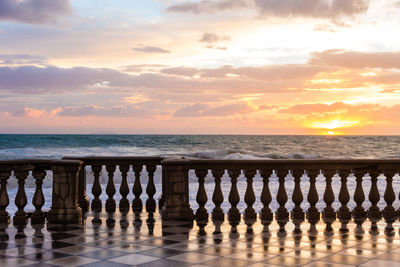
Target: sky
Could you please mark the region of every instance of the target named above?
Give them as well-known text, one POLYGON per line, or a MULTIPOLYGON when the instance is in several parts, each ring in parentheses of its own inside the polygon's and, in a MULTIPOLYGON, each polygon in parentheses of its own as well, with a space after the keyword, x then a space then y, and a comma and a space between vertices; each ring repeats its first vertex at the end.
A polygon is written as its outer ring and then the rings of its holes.
POLYGON ((77 133, 81 134, 104 133, 137 134, 299 134, 400 135, 400 0, 138 0, 0 0, 0 133, 77 133))

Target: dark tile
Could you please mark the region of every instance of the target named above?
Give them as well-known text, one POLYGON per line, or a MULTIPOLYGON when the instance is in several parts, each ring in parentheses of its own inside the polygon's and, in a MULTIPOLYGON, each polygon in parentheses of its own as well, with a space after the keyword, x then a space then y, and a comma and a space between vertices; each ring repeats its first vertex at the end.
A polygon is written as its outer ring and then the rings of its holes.
POLYGON ((80 256, 85 257, 96 258, 94 259, 105 260, 110 259, 122 256, 129 254, 129 253, 124 252, 115 250, 107 249, 103 249, 101 250, 95 251, 80 255, 80 256))
POLYGON ((54 241, 50 242, 50 241, 48 242, 33 244, 32 243, 31 247, 39 248, 48 250, 55 249, 63 248, 65 247, 72 246, 75 244, 66 243, 58 241, 54 241))
POLYGON ((87 246, 97 247, 104 248, 108 248, 117 246, 121 246, 125 244, 127 244, 126 243, 118 239, 116 240, 110 240, 104 239, 106 240, 101 240, 84 244, 87 246))
POLYGON ((142 254, 144 255, 158 257, 165 258, 181 254, 186 253, 185 251, 180 251, 171 249, 161 248, 154 248, 156 249, 145 250, 147 251, 138 252, 138 254, 142 254))
POLYGON ((175 244, 180 243, 179 241, 169 240, 164 239, 160 238, 156 238, 158 239, 153 239, 147 240, 140 242, 140 244, 152 246, 163 246, 175 244))
POLYGON ((160 260, 154 261, 147 263, 139 265, 137 266, 144 267, 184 267, 192 265, 192 264, 177 261, 162 259, 160 260))
POLYGON ((109 261, 101 261, 99 262, 91 263, 89 264, 81 265, 78 267, 129 267, 133 265, 131 264, 122 264, 109 261))
POLYGON ((52 233, 51 235, 51 239, 55 241, 69 238, 75 237, 78 235, 66 233, 52 233))
POLYGON ((66 254, 49 251, 43 251, 43 252, 26 255, 19 258, 21 258, 34 261, 47 261, 61 258, 71 256, 67 254, 66 254))
POLYGON ((75 225, 48 225, 47 230, 47 231, 52 232, 63 232, 75 230, 83 228, 75 225))
POLYGON ((252 264, 252 262, 242 260, 238 260, 229 258, 221 258, 223 257, 219 258, 204 262, 201 263, 201 265, 213 266, 224 267, 233 267, 231 266, 239 267, 243 267, 252 264))
POLYGON ((27 266, 32 267, 60 267, 57 265, 50 264, 46 263, 38 263, 34 264, 30 264, 27 266))

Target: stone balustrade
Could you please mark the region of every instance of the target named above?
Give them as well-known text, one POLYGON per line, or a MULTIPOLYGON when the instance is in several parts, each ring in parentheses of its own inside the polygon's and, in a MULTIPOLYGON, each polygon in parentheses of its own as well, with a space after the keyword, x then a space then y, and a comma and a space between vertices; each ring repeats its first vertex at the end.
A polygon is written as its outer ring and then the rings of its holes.
POLYGON ((84 211, 100 212, 104 208, 107 213, 113 213, 118 209, 123 215, 131 210, 139 215, 145 205, 147 212, 153 214, 156 208, 154 176, 157 166, 162 166, 162 194, 158 204, 163 220, 196 220, 197 224, 204 227, 210 218, 215 222, 228 221, 234 228, 243 219, 249 228, 256 220, 260 220, 266 229, 275 219, 283 232, 287 223, 291 220, 298 231, 302 222, 308 221, 311 226, 317 224, 321 219, 326 225, 326 231, 332 231, 332 223, 338 220, 342 223, 341 231, 345 232, 347 224, 352 220, 358 225, 362 225, 365 220, 370 220, 372 228, 376 228, 377 221, 384 219, 387 224, 387 231, 392 231, 392 225, 399 216, 400 211, 393 205, 397 198, 393 185, 395 180, 399 183, 400 160, 201 160, 197 159, 149 157, 69 157, 62 160, 24 160, 0 161, 0 223, 6 223, 11 219, 7 209, 10 200, 7 190, 7 183, 12 171, 18 181, 18 189, 14 200, 17 210, 13 218, 14 224, 25 224, 30 216, 32 223, 43 223, 46 217, 49 222, 78 222, 82 219, 80 207, 84 211), (52 205, 49 212, 41 211, 45 201, 42 185, 47 170, 53 172, 53 184, 52 205), (30 215, 24 210, 28 200, 25 191, 25 180, 30 172, 35 179, 36 185, 35 193, 31 201, 36 210, 30 215), (196 176, 197 184, 195 202, 190 203, 189 193, 189 173, 196 176), (87 166, 91 167, 94 178, 91 190, 93 198, 90 202, 86 190, 87 166), (121 197, 120 202, 115 201, 116 188, 114 179, 117 166, 121 174, 121 183, 119 190, 121 197), (100 197, 103 191, 100 175, 103 169, 108 175, 105 191, 107 198, 103 204, 100 197), (147 197, 146 203, 142 203, 143 187, 140 177, 143 172, 148 173, 148 181, 145 190, 147 197), (130 170, 134 172, 134 182, 130 189, 127 177, 130 170), (213 184, 212 194, 206 190, 206 182, 212 177, 213 184), (385 181, 382 200, 378 185, 378 179, 385 181), (322 188, 316 184, 323 177, 324 184, 322 197, 318 193, 322 188), (334 193, 333 180, 341 183, 338 192, 334 193), (254 190, 255 177, 262 183, 258 190, 254 190), (355 181, 355 188, 349 191, 348 182, 351 179, 355 181), (246 185, 242 188, 238 188, 238 181, 244 179, 246 185), (308 177, 307 191, 302 183, 304 177, 308 177), (271 189, 271 183, 274 178, 276 189, 274 194, 271 189), (288 190, 288 177, 292 178, 292 188, 288 190), (244 202, 246 206, 242 213, 238 204, 244 202), (272 201, 278 204, 274 211, 271 207, 272 201), (228 201, 230 206, 227 210, 222 207, 228 201), (339 207, 334 208, 335 199, 339 201, 339 207), (198 205, 197 211, 192 210, 193 203, 198 205), (229 191, 229 196, 223 195, 223 189, 229 191), (257 204, 263 207, 258 211, 254 208, 257 204), (206 208, 211 200, 214 207, 206 208), (323 208, 317 205, 323 200, 323 208), (350 201, 356 203, 353 207, 349 205, 350 201), (245 188, 244 195, 238 192, 245 188), (378 205, 384 200, 384 207, 378 205), (364 185, 367 179, 370 186, 364 185), (229 184, 223 181, 229 178, 229 184), (289 200, 292 206, 288 209, 289 200), (308 205, 304 209, 304 201, 308 205), (132 202, 127 199, 130 195, 132 202), (364 205, 369 201, 369 206, 364 205))
POLYGON ((77 193, 78 187, 78 175, 81 165, 81 161, 67 160, 11 160, 7 161, 0 161, 0 223, 9 223, 10 219, 10 215, 7 209, 10 203, 9 195, 7 189, 8 181, 13 173, 18 182, 18 189, 14 200, 17 210, 12 219, 14 225, 23 225, 27 223, 30 216, 32 224, 41 224, 45 222, 46 217, 49 222, 60 223, 76 223, 81 221, 82 213, 77 201, 78 197, 77 193), (52 202, 50 211, 45 212, 41 209, 45 203, 46 199, 43 193, 43 181, 46 175, 46 171, 50 171, 53 173, 52 202), (26 180, 31 173, 36 183, 35 192, 31 201, 35 209, 32 214, 27 214, 25 208, 28 202, 25 186, 26 180))

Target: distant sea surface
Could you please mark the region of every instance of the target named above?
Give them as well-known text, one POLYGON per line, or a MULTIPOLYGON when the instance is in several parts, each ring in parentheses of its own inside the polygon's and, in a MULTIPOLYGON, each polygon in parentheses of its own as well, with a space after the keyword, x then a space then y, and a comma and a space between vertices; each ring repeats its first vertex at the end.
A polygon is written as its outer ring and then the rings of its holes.
POLYGON ((144 135, 0 135, 0 159, 45 158, 61 158, 65 156, 157 156, 177 155, 195 158, 220 159, 251 159, 262 158, 268 159, 347 158, 400 158, 400 136, 304 136, 294 135, 290 136, 276 135, 144 135))

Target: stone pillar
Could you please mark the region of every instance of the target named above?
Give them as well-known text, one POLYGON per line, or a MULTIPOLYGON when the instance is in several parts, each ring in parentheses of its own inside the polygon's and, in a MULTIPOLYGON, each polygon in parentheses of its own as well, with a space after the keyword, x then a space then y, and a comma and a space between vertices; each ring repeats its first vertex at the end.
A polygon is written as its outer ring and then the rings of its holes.
POLYGON ((194 216, 193 210, 191 208, 189 202, 189 189, 188 172, 190 168, 190 160, 183 159, 179 158, 172 158, 170 159, 166 159, 162 161, 162 166, 164 173, 164 177, 163 190, 165 199, 165 203, 162 209, 162 218, 165 220, 193 220, 194 216))
POLYGON ((79 223, 82 219, 82 211, 78 203, 78 195, 79 173, 81 166, 81 161, 65 160, 52 161, 53 180, 52 201, 52 205, 47 218, 50 223, 79 223))
POLYGON ((90 198, 87 196, 86 191, 86 168, 85 170, 86 165, 84 164, 83 164, 80 169, 79 174, 78 193, 78 201, 79 205, 83 212, 87 212, 89 208, 90 202, 90 198))

